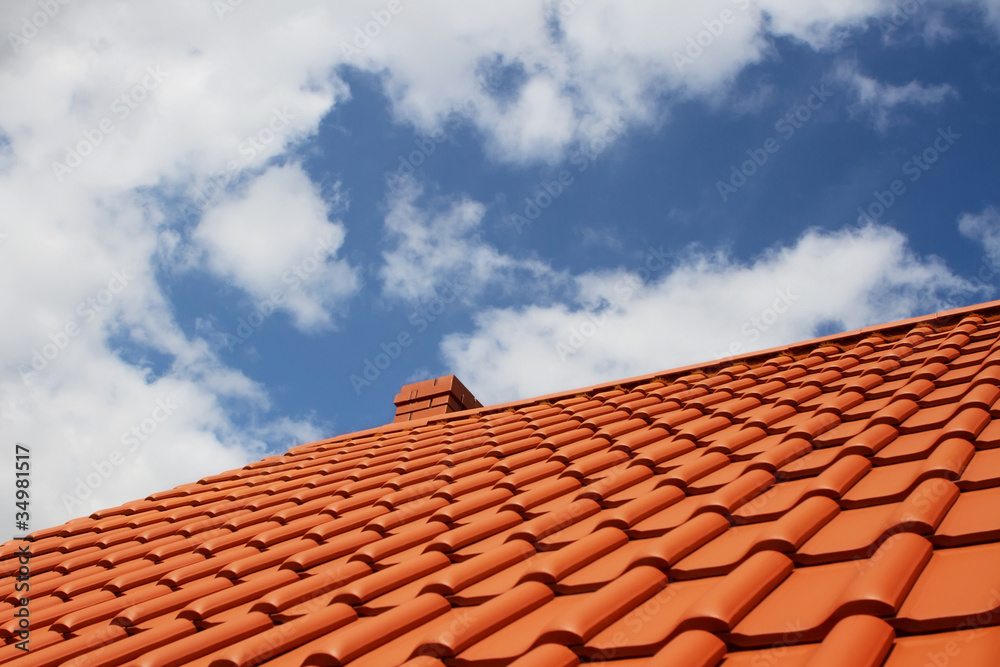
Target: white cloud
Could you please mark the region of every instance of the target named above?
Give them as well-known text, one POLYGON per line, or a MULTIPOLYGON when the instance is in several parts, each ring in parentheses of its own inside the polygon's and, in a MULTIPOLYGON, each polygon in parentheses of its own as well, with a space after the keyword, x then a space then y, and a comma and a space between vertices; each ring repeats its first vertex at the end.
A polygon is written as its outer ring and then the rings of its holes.
MULTIPOLYGON (((154 380, 142 369, 120 359, 105 347, 98 332, 71 339, 69 346, 24 385, 8 374, 0 385, 0 394, 5 398, 2 413, 6 436, 32 448, 32 525, 36 528, 147 495, 156 490, 243 465, 249 455, 261 456, 265 442, 234 429, 220 403, 227 400, 250 403, 266 411, 267 405, 259 386, 205 358, 154 380)), ((50 341, 42 339, 36 348, 40 353, 50 341)))
POLYGON ((1000 0, 972 0, 972 4, 981 6, 987 20, 996 29, 1000 30, 1000 0))
POLYGON ((747 265, 722 254, 695 253, 671 266, 661 249, 652 249, 634 269, 578 275, 576 298, 569 304, 492 309, 478 315, 473 333, 448 335, 441 344, 446 366, 466 383, 484 403, 510 400, 642 374, 812 338, 822 326, 848 330, 927 312, 972 294, 972 285, 951 273, 938 258, 914 255, 902 234, 887 227, 868 227, 831 233, 808 231, 793 246, 776 248, 747 265))
POLYGON ((825 48, 839 44, 841 35, 844 31, 863 27, 869 19, 891 10, 897 0, 843 0, 836 2, 828 2, 821 0, 758 0, 757 4, 769 19, 771 31, 790 36, 805 42, 818 49, 825 48))
POLYGON ((852 114, 868 117, 876 128, 882 132, 886 131, 892 122, 897 120, 896 113, 900 107, 932 107, 940 105, 949 98, 957 97, 957 92, 948 84, 925 85, 917 81, 912 81, 904 85, 895 85, 882 82, 863 74, 859 71, 857 61, 841 61, 834 71, 834 78, 846 86, 853 100, 852 114))
POLYGON ((567 0, 545 3, 519 0, 493 5, 460 6, 439 0, 405 5, 406 9, 355 62, 366 68, 384 67, 387 87, 400 117, 429 132, 449 112, 476 103, 470 121, 483 132, 493 156, 509 161, 556 160, 573 144, 584 141, 621 117, 626 123, 657 121, 662 112, 659 107, 665 95, 713 94, 717 86, 733 78, 745 66, 760 59, 767 45, 760 33, 761 12, 747 3, 718 0, 696 4, 656 2, 617 3, 610 0, 567 0), (483 65, 500 62, 525 74, 517 88, 498 94, 484 85, 483 65), (417 44, 446 25, 449 35, 431 52, 417 52, 417 44), (704 31, 708 43, 686 55, 690 40, 695 41, 704 31))
POLYGON ((928 13, 924 19, 923 25, 921 29, 921 34, 925 43, 929 45, 933 45, 939 42, 947 42, 955 38, 957 33, 956 29, 949 24, 943 11, 937 10, 928 13))
MULTIPOLYGON (((270 416, 266 390, 218 360, 205 339, 186 335, 176 320, 169 290, 162 284, 161 263, 187 251, 178 214, 159 195, 191 197, 207 210, 227 199, 215 191, 242 172, 261 173, 269 162, 312 134, 324 114, 347 90, 329 71, 338 56, 322 26, 331 17, 313 2, 236 11, 220 22, 210 3, 180 0, 167 6, 104 1, 66 4, 40 28, 24 28, 39 10, 36 1, 3 2, 0 18, 4 43, 0 53, 0 166, 0 197, 4 202, 0 251, 0 281, 17 287, 0 304, 0 332, 0 431, 32 447, 32 527, 39 528, 239 465, 260 455, 265 447, 286 447, 316 429, 310 420, 270 416), (122 434, 144 424, 157 429, 132 452, 122 434), (80 490, 79 502, 62 502, 115 456, 114 471, 80 490), (158 399, 178 405, 162 423, 152 420, 158 399), (291 25, 315 26, 296 35, 291 25), (8 33, 21 35, 15 50, 8 33)), ((327 226, 338 246, 344 230, 316 212, 307 187, 287 203, 296 205, 292 239, 327 226)), ((307 288, 288 307, 303 324, 322 321, 329 291, 307 288)), ((209 255, 235 285, 251 291, 261 286, 232 264, 237 250, 218 242, 209 255)), ((12 479, 12 457, 1 458, 0 475, 12 479)), ((14 525, 10 504, 0 509, 0 523, 14 525)))
POLYGON ((995 277, 994 272, 1000 264, 1000 209, 990 206, 977 213, 965 213, 959 217, 958 226, 961 233, 965 236, 979 243, 985 251, 989 266, 985 261, 978 271, 980 279, 990 282, 994 281, 995 277), (984 268, 990 275, 982 275, 984 268))
MULTIPOLYGON (((382 76, 397 117, 430 134, 450 112, 460 112, 481 132, 492 157, 509 162, 556 161, 575 145, 586 142, 619 118, 628 126, 661 123, 667 116, 670 102, 694 98, 729 102, 729 85, 746 67, 776 55, 771 41, 777 36, 797 40, 816 50, 836 51, 852 33, 869 29, 872 20, 892 14, 899 0, 756 0, 711 0, 699 3, 640 0, 624 3, 613 0, 511 0, 502 4, 458 6, 444 0, 425 0, 419 3, 402 3, 403 11, 384 28, 372 23, 371 12, 382 9, 382 2, 352 3, 344 18, 348 29, 341 46, 358 51, 347 62, 382 76), (487 74, 499 66, 503 72, 516 72, 513 85, 496 92, 487 74), (374 25, 376 35, 362 50, 355 47, 356 31, 374 25), (441 35, 434 50, 423 49, 427 35, 441 35)), ((916 83, 894 88, 888 85, 876 92, 886 105, 926 103, 951 93, 941 86, 922 87, 916 83)), ((974 0, 994 16, 997 0, 974 0)))
POLYGON ((228 196, 207 210, 194 233, 194 241, 208 254, 208 263, 213 271, 247 292, 257 301, 266 302, 291 314, 297 327, 308 330, 331 325, 330 311, 337 308, 358 289, 360 281, 356 271, 345 260, 335 259, 345 237, 344 224, 328 222, 330 209, 299 164, 269 168, 237 195, 228 196))
MULTIPOLYGON (((0 247, 0 281, 16 286, 0 304, 0 320, 18 324, 0 330, 0 423, 8 440, 26 443, 32 449, 32 527, 40 528, 239 465, 262 454, 264 446, 289 445, 293 434, 309 427, 294 420, 267 424, 268 399, 263 388, 218 361, 204 340, 188 338, 175 322, 171 305, 157 281, 154 261, 160 217, 137 195, 95 197, 68 182, 56 195, 46 196, 45 180, 20 166, 0 180, 0 193, 13 220, 18 220, 0 247), (248 409, 263 416, 259 425, 238 415, 248 409), (135 426, 140 434, 125 436, 135 426)), ((0 474, 12 476, 12 457, 0 458, 0 474)), ((10 506, 0 511, 11 526, 10 506)))
POLYGON ((510 289, 519 280, 558 282, 559 276, 544 263, 531 259, 519 259, 502 253, 481 238, 481 224, 487 207, 468 198, 452 199, 438 198, 421 207, 422 189, 411 177, 398 178, 390 192, 385 224, 389 247, 383 254, 384 264, 381 270, 384 295, 394 298, 415 301, 431 299, 443 285, 457 285, 461 299, 469 300, 491 285, 510 289))

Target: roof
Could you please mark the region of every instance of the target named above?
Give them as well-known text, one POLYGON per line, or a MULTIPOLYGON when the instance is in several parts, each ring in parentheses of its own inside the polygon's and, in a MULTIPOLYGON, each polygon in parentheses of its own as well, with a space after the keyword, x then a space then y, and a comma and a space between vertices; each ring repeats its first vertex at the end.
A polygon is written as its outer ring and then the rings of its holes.
POLYGON ((621 667, 977 666, 997 664, 1000 642, 1000 302, 742 357, 527 401, 427 417, 296 447, 288 452, 32 534, 31 549, 30 654, 19 650, 15 612, 19 541, 1 546, 0 663, 16 665, 325 665, 434 667, 463 665, 570 666, 595 660, 621 667))

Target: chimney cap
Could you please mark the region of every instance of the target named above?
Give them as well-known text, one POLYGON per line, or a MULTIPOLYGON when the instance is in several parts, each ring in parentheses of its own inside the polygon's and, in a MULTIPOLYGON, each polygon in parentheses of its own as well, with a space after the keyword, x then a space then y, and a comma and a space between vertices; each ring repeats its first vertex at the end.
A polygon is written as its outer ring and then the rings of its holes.
POLYGON ((395 398, 396 413, 394 422, 400 422, 447 414, 453 412, 481 407, 482 406, 460 380, 453 375, 444 376, 403 386, 395 398))

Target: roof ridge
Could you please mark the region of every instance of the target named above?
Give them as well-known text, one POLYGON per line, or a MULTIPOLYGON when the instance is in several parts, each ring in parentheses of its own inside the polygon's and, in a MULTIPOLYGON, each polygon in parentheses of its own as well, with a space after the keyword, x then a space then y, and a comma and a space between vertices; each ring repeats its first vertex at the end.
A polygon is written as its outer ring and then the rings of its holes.
POLYGON ((921 326, 927 326, 938 332, 949 326, 958 317, 980 316, 985 322, 1000 321, 1000 300, 983 303, 847 331, 789 344, 655 372, 650 374, 615 380, 604 383, 490 405, 404 422, 390 423, 294 447, 287 452, 323 444, 332 444, 364 435, 396 433, 427 425, 444 423, 473 416, 481 416, 581 396, 589 396, 618 387, 633 386, 652 381, 672 382, 682 374, 715 369, 713 376, 730 365, 736 365, 747 360, 761 360, 749 369, 764 365, 768 359, 795 350, 800 356, 807 357, 811 351, 825 345, 838 346, 839 342, 853 340, 859 341, 873 334, 901 330, 888 343, 905 338, 909 330, 921 326), (987 315, 983 311, 994 311, 987 315))

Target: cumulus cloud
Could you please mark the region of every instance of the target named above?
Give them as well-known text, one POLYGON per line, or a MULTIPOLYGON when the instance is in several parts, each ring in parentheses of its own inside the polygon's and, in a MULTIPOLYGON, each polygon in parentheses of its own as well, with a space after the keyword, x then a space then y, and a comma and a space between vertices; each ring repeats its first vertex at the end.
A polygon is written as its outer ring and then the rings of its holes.
POLYGON ((900 107, 935 107, 940 105, 946 100, 957 96, 957 92, 948 84, 926 85, 917 81, 911 81, 904 85, 894 85, 879 81, 860 72, 856 61, 841 61, 834 71, 834 78, 848 89, 852 99, 851 115, 868 118, 877 130, 884 133, 894 121, 898 121, 900 107))
POLYGON ((776 247, 750 263, 740 263, 724 253, 695 252, 674 262, 660 249, 651 248, 635 268, 576 275, 576 298, 566 304, 490 309, 478 315, 474 332, 447 335, 441 346, 447 367, 480 393, 484 402, 505 401, 724 357, 815 337, 822 330, 848 330, 931 311, 972 294, 974 286, 951 272, 938 258, 919 256, 909 249, 904 236, 890 227, 872 226, 829 233, 810 230, 790 247, 776 247))
POLYGON ((843 32, 864 27, 871 17, 878 16, 893 8, 895 0, 848 0, 840 2, 824 2, 820 0, 807 0, 799 3, 794 0, 760 0, 757 4, 768 18, 770 30, 775 33, 789 36, 802 41, 818 49, 839 45, 843 32))
POLYGON ((442 285, 457 285, 461 297, 467 301, 492 285, 510 290, 519 281, 558 282, 560 276, 545 263, 532 259, 519 259, 503 253, 482 238, 481 224, 487 208, 481 203, 465 198, 433 198, 427 202, 422 201, 424 191, 411 176, 396 180, 389 196, 385 227, 389 248, 383 252, 384 265, 381 270, 384 295, 413 302, 433 298, 442 285))
MULTIPOLYGON (((39 528, 231 467, 260 456, 266 447, 289 445, 308 425, 292 419, 271 426, 263 416, 260 424, 238 417, 242 409, 266 416, 269 404, 265 389, 219 361, 203 340, 188 337, 177 324, 169 301, 157 279, 155 256, 159 219, 137 195, 95 199, 69 184, 59 197, 46 197, 38 175, 20 167, 0 181, 0 192, 13 219, 23 223, 8 228, 0 252, 0 277, 7 285, 21 285, 0 304, 0 319, 11 324, 0 331, 0 418, 6 438, 30 446, 33 475, 32 527, 39 528)), ((0 465, 11 476, 9 456, 0 465)))
POLYGON ((977 279, 994 292, 1000 269, 1000 209, 990 206, 977 213, 965 213, 959 217, 958 226, 961 233, 965 236, 980 244, 985 252, 985 256, 974 272, 977 279))
MULTIPOLYGON (((817 50, 836 51, 850 34, 868 29, 873 19, 889 15, 899 4, 894 0, 852 0, 832 3, 815 0, 712 0, 697 3, 644 1, 622 3, 611 0, 513 0, 499 5, 459 7, 443 0, 426 0, 420 3, 401 3, 402 11, 380 23, 374 19, 385 9, 380 3, 353 3, 342 11, 348 31, 337 32, 346 63, 381 75, 397 118, 429 133, 456 111, 480 131, 493 158, 511 162, 558 161, 574 146, 589 141, 607 125, 621 119, 629 126, 664 121, 672 102, 689 99, 728 100, 730 83, 749 66, 774 56, 773 38, 789 38, 817 50), (422 48, 427 35, 441 35, 434 50, 422 48)), ((887 105, 927 103, 937 95, 950 95, 944 88, 916 83, 874 91, 887 105)), ((996 0, 975 0, 975 4, 996 16, 996 0)))
MULTIPOLYGON (((348 91, 330 71, 337 54, 320 28, 296 35, 294 50, 289 26, 325 12, 312 4, 231 13, 221 22, 209 3, 180 1, 169 7, 116 2, 58 3, 55 15, 40 18, 36 1, 4 2, 0 22, 5 40, 0 58, 0 196, 5 203, 0 223, 0 280, 19 287, 0 303, 0 320, 17 324, 0 330, 0 417, 6 437, 31 447, 33 472, 32 528, 40 528, 245 463, 271 448, 287 447, 318 431, 312 417, 270 416, 267 390, 218 360, 205 339, 186 334, 177 321, 163 266, 192 247, 184 242, 192 218, 177 206, 187 201, 195 222, 206 212, 201 237, 206 265, 235 286, 257 295, 274 281, 273 265, 261 258, 259 281, 237 264, 254 259, 220 237, 241 202, 224 191, 243 179, 252 202, 273 207, 277 189, 288 187, 289 236, 271 240, 247 210, 248 233, 291 258, 313 233, 331 231, 331 249, 342 242, 343 228, 326 220, 325 210, 295 168, 268 169, 269 163, 314 133, 322 116, 348 91)), ((349 282, 345 278, 336 289, 318 282, 293 294, 286 308, 303 327, 321 322, 349 282)), ((11 456, 0 459, 0 474, 11 479, 11 456)), ((10 504, 0 510, 0 520, 13 526, 10 504)), ((347 268, 325 256, 324 270, 347 268)))
MULTIPOLYGON (((654 2, 616 3, 609 0, 564 0, 544 3, 516 0, 504 4, 465 7, 439 1, 404 5, 405 10, 363 51, 348 61, 363 68, 381 67, 398 116, 426 131, 433 130, 450 111, 474 109, 468 119, 482 132, 493 157, 510 161, 558 160, 572 145, 587 141, 595 132, 622 117, 626 123, 658 121, 664 96, 712 94, 716 86, 732 79, 747 64, 758 61, 768 46, 760 32, 762 12, 749 2, 722 0, 693 4, 654 2), (418 43, 441 29, 446 24, 450 39, 442 39, 435 50, 414 58, 418 43), (497 61, 502 73, 519 73, 508 86, 493 86, 497 61)), ((358 26, 366 25, 361 15, 358 26)))
POLYGON ((336 256, 344 241, 345 229, 341 222, 328 222, 329 207, 299 164, 271 168, 252 181, 245 190, 225 199, 207 210, 194 233, 195 242, 207 253, 209 267, 230 283, 243 289, 259 302, 267 304, 269 309, 281 309, 291 314, 297 327, 308 330, 332 324, 330 313, 356 291, 360 281, 356 270, 336 256))

